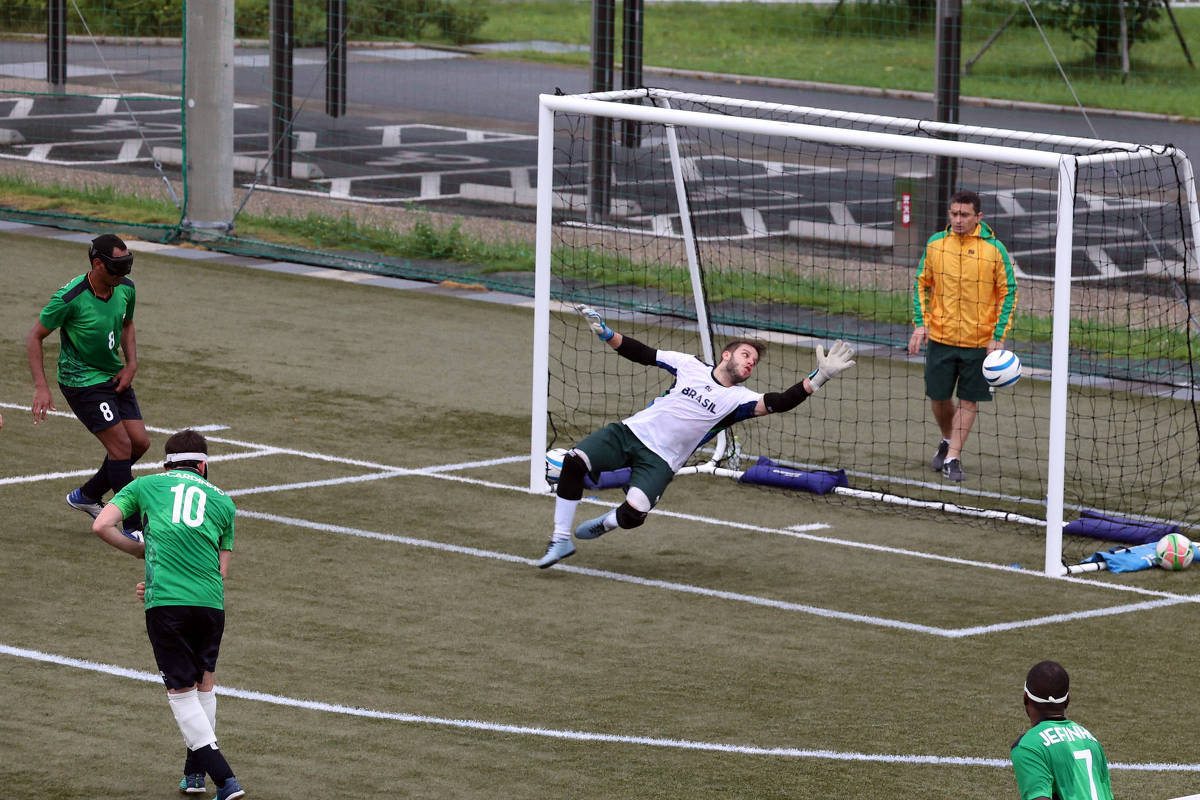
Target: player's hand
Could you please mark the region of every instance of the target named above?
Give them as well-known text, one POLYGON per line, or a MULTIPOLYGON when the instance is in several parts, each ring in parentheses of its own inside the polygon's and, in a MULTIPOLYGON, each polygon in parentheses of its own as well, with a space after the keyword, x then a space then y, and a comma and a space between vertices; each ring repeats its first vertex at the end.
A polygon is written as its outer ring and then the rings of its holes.
POLYGON ((137 598, 139 602, 144 602, 145 588, 145 582, 143 581, 137 583, 135 587, 135 593, 137 598))
POLYGON ((612 339, 615 332, 605 324, 604 320, 594 309, 589 306, 581 304, 576 304, 575 308, 580 314, 584 316, 590 327, 602 341, 606 342, 612 339))
POLYGON ((57 411, 48 387, 35 387, 32 405, 32 413, 34 425, 46 420, 48 411, 57 411))
POLYGON ((136 370, 136 366, 126 365, 117 374, 114 379, 116 383, 115 392, 120 393, 128 389, 132 383, 136 370))
POLYGON ((909 355, 917 355, 927 338, 927 328, 924 326, 917 326, 910 337, 908 348, 909 355))
POLYGON ((855 365, 853 360, 854 350, 850 345, 839 339, 834 342, 827 354, 819 343, 816 348, 817 368, 808 377, 813 390, 815 391, 828 381, 847 369, 855 365))

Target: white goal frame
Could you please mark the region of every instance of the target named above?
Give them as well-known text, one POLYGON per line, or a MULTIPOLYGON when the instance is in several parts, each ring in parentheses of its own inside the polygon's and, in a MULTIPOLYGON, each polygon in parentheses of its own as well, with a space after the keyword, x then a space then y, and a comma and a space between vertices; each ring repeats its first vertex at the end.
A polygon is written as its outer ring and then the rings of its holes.
MULTIPOLYGON (((557 112, 666 125, 666 130, 683 230, 684 245, 692 275, 697 315, 705 357, 713 355, 695 255, 696 247, 683 186, 683 173, 674 136, 674 126, 702 127, 730 132, 798 139, 816 143, 852 146, 876 150, 989 161, 1057 171, 1057 210, 1053 296, 1052 348, 1044 573, 1058 577, 1068 572, 1062 563, 1070 310, 1073 221, 1077 172, 1081 166, 1145 158, 1137 144, 841 112, 656 89, 640 89, 588 94, 539 96, 536 229, 536 258, 529 491, 545 493, 544 459, 547 441, 547 409, 554 161, 554 117, 557 112), (966 136, 995 136, 1044 147, 1110 150, 1088 155, 895 134, 673 109, 672 100, 715 103, 727 108, 783 110, 832 121, 886 124, 907 130, 966 136), (648 100, 654 105, 632 104, 628 100, 648 100)), ((1155 155, 1174 159, 1185 193, 1193 247, 1184 256, 1189 265, 1200 264, 1200 214, 1191 164, 1183 150, 1165 145, 1155 147, 1155 155)), ((723 452, 723 442, 717 442, 716 454, 723 452)))

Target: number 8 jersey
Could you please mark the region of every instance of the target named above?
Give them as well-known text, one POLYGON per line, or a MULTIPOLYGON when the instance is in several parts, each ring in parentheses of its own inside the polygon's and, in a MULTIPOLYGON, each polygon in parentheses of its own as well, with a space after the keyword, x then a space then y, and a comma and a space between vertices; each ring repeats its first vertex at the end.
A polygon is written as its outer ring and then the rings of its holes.
POLYGON ((180 605, 223 609, 223 580, 220 572, 219 551, 233 549, 236 508, 232 500, 220 489, 191 470, 179 469, 137 478, 120 490, 111 500, 125 517, 145 515, 145 608, 180 605))
POLYGON ((73 279, 56 292, 40 313, 39 322, 50 331, 60 328, 61 343, 57 374, 58 383, 68 387, 92 386, 112 379, 124 366, 119 354, 124 322, 132 319, 136 302, 136 292, 133 282, 126 276, 107 299, 97 298, 89 285, 87 273, 73 279))

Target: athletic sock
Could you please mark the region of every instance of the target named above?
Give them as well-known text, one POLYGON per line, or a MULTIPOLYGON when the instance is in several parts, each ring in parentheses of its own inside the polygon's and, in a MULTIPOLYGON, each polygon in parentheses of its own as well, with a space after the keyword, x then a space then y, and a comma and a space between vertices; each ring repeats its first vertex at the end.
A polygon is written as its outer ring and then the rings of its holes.
POLYGON ((207 773, 218 787, 223 786, 228 778, 233 777, 234 773, 215 742, 213 744, 204 746, 189 753, 189 762, 195 764, 199 773, 207 773))
POLYGON ((101 502, 106 492, 111 488, 111 484, 108 470, 109 462, 107 455, 99 469, 91 478, 80 487, 81 493, 87 498, 99 502, 101 502))
POLYGON ((572 534, 572 528, 577 507, 581 500, 567 500, 561 497, 556 497, 553 541, 565 541, 570 539, 572 534))
POLYGON ((132 459, 119 459, 105 458, 105 466, 109 481, 110 486, 114 491, 118 491, 132 481, 132 459))

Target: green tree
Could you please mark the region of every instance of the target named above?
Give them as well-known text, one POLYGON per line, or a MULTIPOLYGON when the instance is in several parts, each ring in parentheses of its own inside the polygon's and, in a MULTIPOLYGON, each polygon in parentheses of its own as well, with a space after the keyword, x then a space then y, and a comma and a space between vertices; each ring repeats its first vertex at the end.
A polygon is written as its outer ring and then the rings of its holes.
POLYGON ((1043 25, 1066 31, 1074 40, 1093 43, 1093 66, 1099 70, 1115 70, 1121 67, 1121 18, 1124 14, 1126 32, 1125 39, 1130 52, 1136 42, 1156 40, 1161 34, 1152 25, 1161 18, 1162 0, 1039 0, 1030 5, 1043 25))

